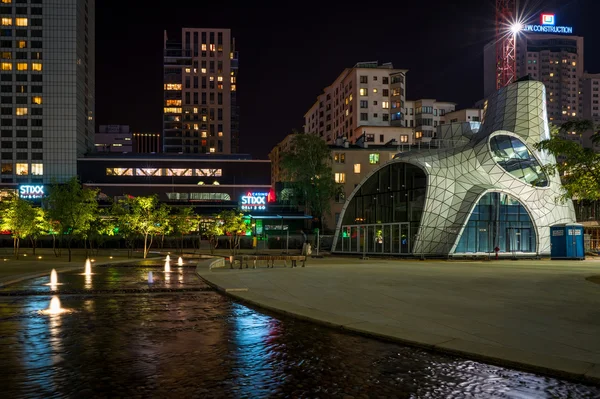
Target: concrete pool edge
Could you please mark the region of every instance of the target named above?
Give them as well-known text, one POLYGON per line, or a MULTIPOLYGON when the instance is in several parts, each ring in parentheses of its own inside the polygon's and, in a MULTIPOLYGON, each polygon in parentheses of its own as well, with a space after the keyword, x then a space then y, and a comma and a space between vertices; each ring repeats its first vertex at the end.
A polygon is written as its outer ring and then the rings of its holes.
POLYGON ((276 313, 336 329, 345 332, 355 333, 364 336, 455 356, 499 366, 587 384, 600 385, 600 364, 578 360, 526 351, 502 345, 492 345, 464 340, 459 338, 433 334, 428 332, 401 328, 382 324, 358 320, 333 313, 270 298, 240 285, 233 280, 217 283, 213 277, 218 277, 211 271, 213 263, 221 260, 215 259, 200 262, 195 273, 210 286, 219 292, 241 302, 276 313))

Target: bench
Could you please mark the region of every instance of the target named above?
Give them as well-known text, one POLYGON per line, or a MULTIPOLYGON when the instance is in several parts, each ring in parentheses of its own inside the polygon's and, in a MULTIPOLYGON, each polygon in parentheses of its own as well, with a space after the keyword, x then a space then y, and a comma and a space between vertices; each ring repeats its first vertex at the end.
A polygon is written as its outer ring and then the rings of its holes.
POLYGON ((249 266, 249 262, 253 262, 253 268, 255 269, 258 261, 266 261, 267 268, 273 268, 275 261, 284 261, 284 267, 287 267, 287 261, 291 261, 291 267, 296 267, 297 261, 302 261, 302 267, 305 267, 306 256, 302 255, 235 255, 230 258, 230 267, 232 270, 236 262, 240 263, 239 269, 242 269, 243 263, 245 263, 247 269, 249 266))

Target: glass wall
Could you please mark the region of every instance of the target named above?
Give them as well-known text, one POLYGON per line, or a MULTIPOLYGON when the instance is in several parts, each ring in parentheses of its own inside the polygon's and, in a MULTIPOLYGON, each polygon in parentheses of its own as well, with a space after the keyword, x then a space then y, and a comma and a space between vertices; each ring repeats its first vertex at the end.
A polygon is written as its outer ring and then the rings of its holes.
POLYGON ((536 252, 536 231, 529 214, 520 202, 516 198, 504 193, 492 192, 484 195, 476 205, 465 227, 454 253, 472 253, 476 252, 493 253, 496 246, 503 252, 536 252))
POLYGON ((418 229, 425 201, 427 175, 419 167, 405 163, 393 162, 376 172, 364 182, 356 194, 350 201, 342 217, 342 226, 335 245, 336 251, 345 252, 384 254, 407 254, 411 253, 415 235, 418 229))
POLYGON ((521 179, 534 186, 540 187, 544 187, 548 185, 548 180, 539 163, 523 142, 518 139, 518 138, 506 135, 498 135, 490 139, 490 147, 495 161, 505 170, 517 178, 521 179))

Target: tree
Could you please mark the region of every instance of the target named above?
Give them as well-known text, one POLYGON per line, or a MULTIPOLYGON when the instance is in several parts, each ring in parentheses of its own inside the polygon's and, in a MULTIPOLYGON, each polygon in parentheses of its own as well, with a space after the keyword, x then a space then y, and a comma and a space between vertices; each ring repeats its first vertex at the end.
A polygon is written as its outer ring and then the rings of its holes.
POLYGON ((36 207, 32 210, 34 210, 35 214, 35 218, 34 227, 29 237, 31 241, 33 254, 35 256, 36 253, 37 241, 42 235, 50 234, 51 230, 51 225, 49 221, 46 216, 46 213, 42 207, 36 207))
POLYGON ((38 222, 37 218, 38 213, 30 202, 21 198, 16 193, 7 201, 2 201, 2 211, 1 230, 10 231, 13 239, 13 253, 17 260, 19 256, 20 240, 30 237, 36 229, 36 225, 38 222))
POLYGON ((282 179, 293 191, 292 201, 305 207, 318 221, 318 227, 323 227, 323 216, 330 211, 330 201, 341 188, 334 182, 334 176, 331 164, 331 152, 326 143, 315 134, 305 134, 296 132, 291 141, 290 149, 282 153, 282 179))
POLYGON ((241 236, 243 236, 247 230, 247 224, 244 222, 243 213, 233 210, 225 210, 218 215, 218 219, 220 219, 221 224, 221 228, 224 234, 228 236, 229 246, 231 250, 231 254, 235 255, 237 249, 239 248, 241 236))
MULTIPOLYGON (((541 151, 545 150, 556 157, 557 163, 543 166, 545 172, 550 175, 558 173, 561 178, 564 191, 561 200, 571 199, 588 200, 594 201, 600 199, 600 156, 592 149, 582 147, 580 143, 564 138, 570 134, 580 135, 587 131, 595 129, 593 122, 588 120, 568 121, 559 126, 551 125, 551 137, 536 144, 535 148, 541 151)), ((600 142, 600 136, 596 131, 592 136, 592 142, 600 142)))
POLYGON ((94 243, 96 243, 96 251, 107 238, 116 235, 116 222, 110 214, 110 211, 106 209, 99 209, 97 218, 96 218, 89 224, 89 228, 84 237, 90 245, 86 246, 86 257, 87 255, 87 250, 93 253, 94 247, 94 243))
POLYGON ((213 216, 215 217, 212 218, 200 220, 199 227, 201 235, 205 235, 208 239, 210 248, 211 255, 214 254, 214 250, 218 247, 218 238, 224 234, 222 226, 222 222, 217 214, 213 216))
POLYGON ((198 223, 196 215, 191 207, 183 207, 177 209, 176 213, 171 217, 170 223, 174 234, 178 235, 180 239, 180 253, 183 254, 183 246, 184 238, 185 234, 188 234, 197 227, 198 223))
POLYGON ((129 196, 119 201, 113 209, 115 217, 117 218, 119 231, 126 233, 135 233, 141 235, 144 241, 143 258, 145 259, 151 247, 153 239, 156 234, 160 234, 168 218, 169 208, 166 204, 159 204, 157 195, 135 197, 129 196))
POLYGON ((62 184, 55 182, 51 184, 48 195, 44 200, 44 204, 48 218, 54 222, 54 226, 57 230, 60 242, 66 241, 68 251, 69 263, 72 258, 72 253, 71 246, 73 238, 78 237, 83 238, 89 229, 89 225, 94 221, 98 214, 97 189, 92 189, 82 186, 76 177, 75 177, 62 184))

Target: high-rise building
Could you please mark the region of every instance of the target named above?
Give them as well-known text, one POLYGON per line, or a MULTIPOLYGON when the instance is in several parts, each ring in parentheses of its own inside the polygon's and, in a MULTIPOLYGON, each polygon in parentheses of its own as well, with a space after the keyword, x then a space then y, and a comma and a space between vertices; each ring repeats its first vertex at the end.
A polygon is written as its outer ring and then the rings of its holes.
POLYGON ((239 125, 239 113, 237 103, 237 86, 238 56, 235 50, 235 42, 229 29, 182 28, 181 38, 170 40, 164 32, 164 98, 163 121, 163 152, 168 153, 207 153, 226 154, 238 152, 239 125))
MULTIPOLYGON (((578 113, 580 108, 579 99, 579 83, 584 71, 583 37, 554 34, 520 32, 517 37, 517 77, 521 78, 528 75, 535 80, 541 81, 546 87, 547 106, 548 118, 556 123, 579 117, 578 113)), ((495 44, 490 42, 484 49, 484 96, 488 97, 496 91, 495 44)))
POLYGON ((77 158, 94 148, 95 122, 95 0, 2 0, 0 4, 1 23, 0 52, 0 142, 1 182, 7 184, 60 182, 77 175, 77 158))
MULTIPOLYGON (((354 142, 363 135, 366 127, 404 127, 405 76, 408 70, 402 69, 394 69, 391 63, 380 64, 376 62, 359 62, 351 68, 346 68, 335 80, 332 85, 328 86, 313 105, 305 114, 304 132, 317 134, 329 144, 333 144, 337 138, 344 138, 350 141, 354 142)), ((392 129, 387 129, 386 134, 386 140, 395 139, 399 141, 400 130, 395 135, 392 129)))

